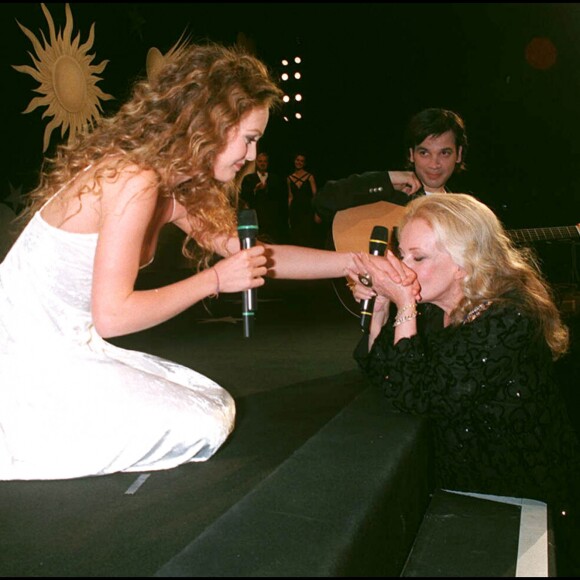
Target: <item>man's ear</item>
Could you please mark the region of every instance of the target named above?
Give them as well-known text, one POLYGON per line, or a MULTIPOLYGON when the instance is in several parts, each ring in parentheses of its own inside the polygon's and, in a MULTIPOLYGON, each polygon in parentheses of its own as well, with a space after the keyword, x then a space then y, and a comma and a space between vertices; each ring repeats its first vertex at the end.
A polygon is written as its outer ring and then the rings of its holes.
POLYGON ((409 161, 412 163, 414 163, 414 150, 413 148, 409 148, 409 161))
POLYGON ((458 164, 462 162, 463 147, 461 145, 458 150, 458 152, 456 164, 458 164))

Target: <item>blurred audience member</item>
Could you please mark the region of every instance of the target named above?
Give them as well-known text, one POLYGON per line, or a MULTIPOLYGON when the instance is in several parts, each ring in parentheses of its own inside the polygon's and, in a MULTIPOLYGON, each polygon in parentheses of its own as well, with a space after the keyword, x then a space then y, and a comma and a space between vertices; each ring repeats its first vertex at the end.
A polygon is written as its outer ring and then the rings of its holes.
POLYGON ((306 169, 306 156, 302 153, 297 153, 294 159, 294 171, 287 178, 290 237, 291 242, 297 245, 315 247, 319 246, 319 239, 317 225, 320 221, 314 210, 313 201, 317 193, 317 187, 314 175, 306 169))
POLYGON ((270 243, 288 243, 288 209, 286 188, 283 177, 269 170, 269 156, 267 152, 262 152, 257 155, 255 163, 257 171, 245 175, 242 181, 240 197, 240 207, 254 209, 257 215, 259 230, 259 237, 262 241, 270 243))

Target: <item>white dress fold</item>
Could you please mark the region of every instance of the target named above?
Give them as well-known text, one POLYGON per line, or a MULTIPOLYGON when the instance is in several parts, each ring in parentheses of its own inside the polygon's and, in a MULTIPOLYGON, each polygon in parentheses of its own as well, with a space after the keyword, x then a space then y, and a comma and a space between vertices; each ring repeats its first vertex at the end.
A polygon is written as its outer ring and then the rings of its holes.
POLYGON ((163 470, 191 461, 204 461, 211 457, 228 437, 235 423, 235 404, 230 394, 209 378, 189 368, 149 354, 116 347, 100 337, 92 324, 90 307, 94 257, 98 234, 69 233, 46 224, 38 211, 28 224, 0 265, 0 480, 61 479, 121 472, 163 470))

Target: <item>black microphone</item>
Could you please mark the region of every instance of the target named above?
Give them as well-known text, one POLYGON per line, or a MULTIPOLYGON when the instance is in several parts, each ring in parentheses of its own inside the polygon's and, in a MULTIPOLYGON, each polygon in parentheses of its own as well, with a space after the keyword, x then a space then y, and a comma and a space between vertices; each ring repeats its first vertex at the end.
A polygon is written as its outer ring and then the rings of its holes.
MULTIPOLYGON (((384 256, 387 249, 388 241, 388 228, 381 226, 375 226, 372 231, 369 243, 369 253, 378 256, 384 256)), ((375 299, 375 297, 362 301, 361 312, 360 325, 363 333, 369 333, 375 299)))
MULTIPOLYGON (((242 249, 248 249, 255 246, 258 232, 258 223, 256 211, 252 209, 244 209, 239 211, 238 216, 238 232, 240 243, 242 249)), ((249 289, 242 292, 243 300, 243 308, 242 312, 244 327, 244 337, 249 337, 254 324, 254 314, 257 308, 257 294, 256 289, 249 289)))

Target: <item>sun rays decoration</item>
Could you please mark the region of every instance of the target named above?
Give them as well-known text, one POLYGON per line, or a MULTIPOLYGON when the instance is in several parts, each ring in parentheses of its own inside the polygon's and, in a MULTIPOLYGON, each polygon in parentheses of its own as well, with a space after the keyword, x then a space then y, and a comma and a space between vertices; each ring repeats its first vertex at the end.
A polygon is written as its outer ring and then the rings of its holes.
POLYGON ((65 28, 56 33, 54 22, 46 6, 41 4, 49 29, 49 43, 41 30, 40 32, 44 45, 37 39, 33 33, 17 21, 18 26, 30 40, 36 52, 36 56, 29 52, 35 67, 24 65, 12 65, 15 70, 31 75, 41 85, 33 91, 43 96, 33 98, 23 114, 29 113, 42 106, 47 107, 41 118, 52 117, 45 129, 43 143, 43 153, 48 149, 52 131, 60 126, 62 139, 67 131, 69 140, 88 127, 92 127, 103 111, 101 102, 115 98, 101 91, 97 84, 102 79, 98 76, 105 68, 109 61, 105 60, 98 65, 91 64, 95 55, 87 53, 93 46, 95 22, 91 26, 89 36, 86 42, 80 46, 80 33, 72 41, 73 19, 69 3, 65 4, 66 20, 65 28))
POLYGON ((161 69, 170 59, 178 57, 185 49, 188 42, 188 38, 184 38, 185 33, 183 33, 176 43, 163 55, 159 49, 155 47, 150 48, 146 57, 146 71, 148 80, 151 81, 155 79, 161 69))

